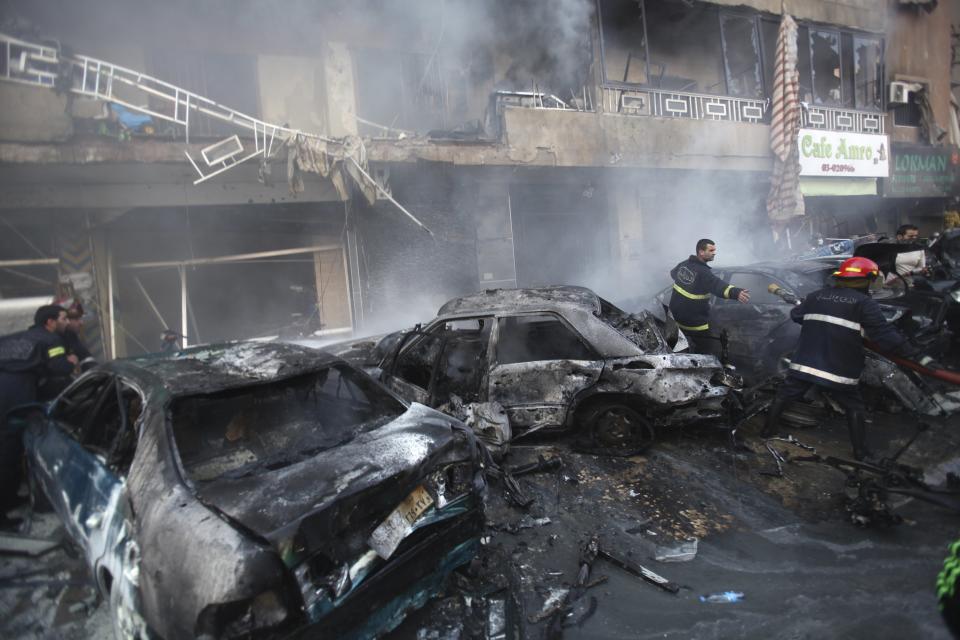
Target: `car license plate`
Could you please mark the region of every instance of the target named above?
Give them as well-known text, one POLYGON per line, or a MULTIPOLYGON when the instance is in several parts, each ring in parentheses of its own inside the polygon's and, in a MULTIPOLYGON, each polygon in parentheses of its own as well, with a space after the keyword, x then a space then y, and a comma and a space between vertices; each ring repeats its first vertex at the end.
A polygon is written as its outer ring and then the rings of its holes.
POLYGON ((404 538, 412 532, 414 522, 435 502, 423 486, 417 486, 391 513, 372 533, 368 542, 373 550, 384 559, 388 559, 394 552, 404 538))

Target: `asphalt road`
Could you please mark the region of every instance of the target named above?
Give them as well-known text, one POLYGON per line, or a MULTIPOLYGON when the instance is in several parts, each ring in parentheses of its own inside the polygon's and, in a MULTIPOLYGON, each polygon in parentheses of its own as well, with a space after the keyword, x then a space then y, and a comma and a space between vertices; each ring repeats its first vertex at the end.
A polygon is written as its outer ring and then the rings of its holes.
MULTIPOLYGON (((464 575, 455 576, 444 595, 410 616, 391 637, 396 639, 441 640, 465 637, 542 638, 550 622, 550 606, 577 578, 580 545, 596 534, 602 546, 683 586, 674 596, 601 559, 594 561, 588 582, 599 581, 573 603, 564 638, 949 638, 937 611, 933 585, 948 543, 958 537, 960 516, 911 499, 895 507, 905 523, 891 527, 856 527, 844 508, 844 474, 815 462, 786 462, 782 479, 760 474, 774 468, 772 457, 748 430, 743 439, 749 450, 734 450, 725 436, 711 433, 675 435, 656 445, 647 455, 626 459, 577 454, 560 442, 515 447, 506 461, 507 467, 536 459, 537 455, 558 456, 564 461, 560 471, 521 477, 520 484, 535 501, 526 512, 507 503, 498 485, 491 485, 487 518, 491 527, 482 555, 464 575), (659 562, 656 555, 696 537, 698 553, 688 562, 659 562), (743 592, 741 603, 703 604, 698 596, 725 591, 743 592)), ((0 636, 7 638, 109 638, 109 616, 85 581, 82 564, 60 548, 37 558, 0 555, 0 636)), ((932 477, 942 478, 944 467, 960 468, 959 418, 925 431, 903 461, 930 469, 932 477)), ((792 432, 822 453, 848 455, 844 425, 830 422, 813 430, 792 432)), ((886 416, 870 426, 875 448, 893 450, 913 432, 914 420, 886 416)), ((48 514, 36 518, 32 533, 42 537, 57 537, 57 522, 48 514)))

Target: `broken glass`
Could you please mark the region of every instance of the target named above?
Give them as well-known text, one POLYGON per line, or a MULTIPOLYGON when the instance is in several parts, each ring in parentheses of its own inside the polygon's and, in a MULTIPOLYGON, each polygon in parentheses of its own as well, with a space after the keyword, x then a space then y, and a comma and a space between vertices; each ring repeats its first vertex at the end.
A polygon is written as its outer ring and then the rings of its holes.
POLYGON ((810 34, 810 46, 813 98, 814 103, 819 105, 838 106, 842 105, 841 86, 840 40, 837 32, 811 29, 810 34))
POLYGON ((752 97, 759 98, 763 97, 763 90, 760 59, 760 46, 755 21, 752 17, 733 14, 722 13, 720 17, 724 51, 724 63, 728 93, 735 96, 752 97))
POLYGON ((706 3, 692 3, 677 1, 647 2, 645 6, 651 75, 650 84, 665 90, 720 94, 724 93, 726 83, 723 66, 723 50, 719 26, 719 9, 706 3))
POLYGON ((203 482, 222 477, 241 477, 283 468, 350 441, 361 433, 374 429, 401 415, 405 410, 403 405, 367 378, 345 366, 337 365, 310 374, 278 382, 177 400, 172 406, 172 422, 175 441, 185 470, 194 482, 203 482))
POLYGON ((466 403, 476 402, 479 398, 480 383, 487 364, 487 349, 492 318, 462 320, 446 323, 444 334, 444 344, 434 384, 432 406, 447 402, 452 395, 457 395, 466 403))
POLYGON ((643 19, 643 9, 636 0, 600 0, 599 6, 604 54, 604 76, 606 81, 636 84, 646 84, 648 80, 647 52, 643 19))
POLYGON ((882 51, 880 39, 853 36, 856 107, 860 109, 878 110, 882 109, 882 51))

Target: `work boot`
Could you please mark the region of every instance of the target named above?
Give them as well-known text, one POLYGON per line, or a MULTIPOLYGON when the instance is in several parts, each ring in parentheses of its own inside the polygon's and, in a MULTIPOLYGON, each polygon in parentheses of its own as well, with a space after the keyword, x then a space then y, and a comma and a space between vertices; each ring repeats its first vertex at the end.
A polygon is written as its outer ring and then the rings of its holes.
POLYGON ((854 460, 862 461, 873 456, 867 446, 865 419, 864 413, 860 411, 847 411, 847 421, 853 451, 854 460))
POLYGON ((775 434, 779 426, 780 419, 785 408, 789 400, 785 398, 776 397, 772 402, 768 410, 766 421, 764 426, 760 434, 763 437, 769 437, 775 434))

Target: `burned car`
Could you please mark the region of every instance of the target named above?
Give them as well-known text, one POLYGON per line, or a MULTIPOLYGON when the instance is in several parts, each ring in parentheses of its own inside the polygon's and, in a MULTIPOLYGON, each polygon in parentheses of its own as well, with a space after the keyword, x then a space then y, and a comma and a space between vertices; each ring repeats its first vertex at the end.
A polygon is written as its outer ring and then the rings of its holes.
POLYGON ((648 447, 656 428, 725 418, 730 387, 719 361, 713 356, 674 352, 686 344, 670 344, 663 328, 649 313, 628 315, 588 289, 569 285, 534 289, 497 289, 451 300, 441 307, 436 318, 425 326, 373 340, 360 340, 329 348, 342 357, 362 365, 402 397, 434 407, 445 407, 450 403, 499 403, 506 410, 515 438, 540 430, 555 431, 576 427, 580 441, 596 450, 628 452, 648 447))
POLYGON ((408 404, 340 359, 292 344, 240 343, 182 351, 170 357, 146 357, 112 362, 83 375, 43 411, 16 410, 27 423, 24 440, 33 486, 43 493, 86 558, 97 587, 110 606, 118 637, 274 637, 305 629, 325 637, 370 637, 396 626, 408 609, 424 604, 450 571, 474 557, 482 524, 481 449, 470 431, 457 421, 423 405, 408 404))

